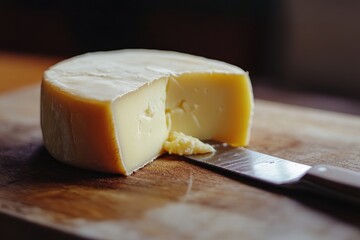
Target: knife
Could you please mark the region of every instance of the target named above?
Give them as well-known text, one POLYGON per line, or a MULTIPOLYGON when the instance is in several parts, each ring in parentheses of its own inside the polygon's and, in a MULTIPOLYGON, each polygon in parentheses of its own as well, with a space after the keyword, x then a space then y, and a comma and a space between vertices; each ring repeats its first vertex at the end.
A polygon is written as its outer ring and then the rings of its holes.
POLYGON ((186 156, 190 161, 201 165, 205 164, 208 167, 234 174, 238 176, 259 180, 268 184, 288 189, 309 191, 327 197, 351 203, 360 204, 360 173, 338 167, 326 165, 317 165, 312 167, 305 165, 254 151, 241 147, 232 147, 227 144, 215 142, 207 142, 216 149, 216 152, 202 155, 192 155, 186 156))

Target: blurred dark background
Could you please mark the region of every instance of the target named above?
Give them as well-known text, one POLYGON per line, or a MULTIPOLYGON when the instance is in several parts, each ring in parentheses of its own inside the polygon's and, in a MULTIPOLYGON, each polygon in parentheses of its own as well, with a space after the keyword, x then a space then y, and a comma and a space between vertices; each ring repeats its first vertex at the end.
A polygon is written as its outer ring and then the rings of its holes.
POLYGON ((349 113, 360 114, 360 1, 354 0, 341 1, 331 0, 274 1, 258 0, 247 1, 239 0, 134 0, 130 1, 110 0, 97 1, 93 0, 1 0, 0 5, 0 52, 10 52, 51 56, 65 58, 87 52, 128 48, 147 48, 179 51, 225 61, 237 65, 250 72, 256 97, 322 108, 349 113))

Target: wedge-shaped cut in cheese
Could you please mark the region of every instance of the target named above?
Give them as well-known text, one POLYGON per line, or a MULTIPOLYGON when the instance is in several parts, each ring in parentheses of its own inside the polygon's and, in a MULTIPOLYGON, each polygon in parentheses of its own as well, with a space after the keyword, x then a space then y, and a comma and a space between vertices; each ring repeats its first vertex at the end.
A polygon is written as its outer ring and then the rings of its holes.
POLYGON ((114 119, 116 123, 115 128, 121 155, 125 169, 136 169, 153 160, 153 158, 161 153, 164 140, 168 137, 169 131, 165 114, 166 88, 167 81, 165 79, 153 82, 146 86, 141 87, 140 89, 114 101, 113 106, 114 119))
MULTIPOLYGON (((228 143, 234 146, 248 145, 253 107, 253 96, 248 74, 239 68, 222 62, 180 53, 151 50, 121 50, 117 51, 92 53, 83 55, 58 63, 45 72, 41 92, 41 122, 44 144, 53 157, 68 164, 94 170, 129 175, 165 152, 164 144, 172 131, 181 132, 186 135, 203 140, 211 139, 228 143)), ((194 150, 201 145, 193 145, 194 150)))

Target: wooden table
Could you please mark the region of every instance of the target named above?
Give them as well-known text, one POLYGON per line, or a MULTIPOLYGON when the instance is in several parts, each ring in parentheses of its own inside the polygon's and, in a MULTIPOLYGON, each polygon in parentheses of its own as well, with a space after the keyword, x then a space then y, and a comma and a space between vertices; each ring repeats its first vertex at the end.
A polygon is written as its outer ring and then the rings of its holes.
MULTIPOLYGON (((11 67, 1 67, 8 64, 6 55, 0 54, 0 211, 0 232, 2 239, 19 238, 77 239, 83 238, 118 239, 337 239, 360 239, 360 209, 308 195, 286 193, 245 179, 234 179, 189 163, 178 157, 162 157, 129 177, 98 173, 75 168, 62 164, 51 158, 43 146, 39 124, 39 80, 44 69, 56 60, 44 58, 37 62, 30 57, 17 56, 18 60, 11 63, 11 67), (32 63, 38 67, 31 68, 32 63)), ((251 142, 249 148, 309 165, 320 164, 330 164, 360 171, 360 117, 323 111, 260 100, 256 100, 256 107, 251 142)))

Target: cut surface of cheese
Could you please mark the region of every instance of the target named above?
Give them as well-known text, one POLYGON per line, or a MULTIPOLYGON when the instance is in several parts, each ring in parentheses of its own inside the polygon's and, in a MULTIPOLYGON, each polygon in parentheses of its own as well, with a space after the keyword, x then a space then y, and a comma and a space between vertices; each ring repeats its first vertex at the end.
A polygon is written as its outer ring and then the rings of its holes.
POLYGON ((174 131, 171 131, 168 138, 165 142, 163 146, 165 151, 169 153, 170 154, 174 154, 182 156, 184 155, 203 154, 208 153, 215 152, 215 149, 210 145, 202 142, 198 139, 191 136, 186 135, 183 133, 174 131))
POLYGON ((211 139, 228 143, 234 146, 243 146, 249 143, 251 121, 253 109, 253 96, 248 74, 238 67, 218 61, 176 52, 136 49, 84 54, 56 64, 45 72, 42 84, 41 99, 41 124, 44 144, 53 157, 68 164, 94 170, 128 175, 147 164, 166 151, 170 151, 164 144, 169 138, 170 132, 182 132, 184 136, 176 135, 174 139, 187 139, 188 143, 198 143, 189 146, 192 150, 183 150, 179 147, 174 153, 183 154, 187 151, 195 153, 207 147, 193 139, 207 140, 211 139))

